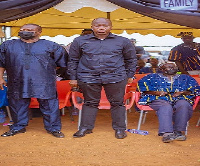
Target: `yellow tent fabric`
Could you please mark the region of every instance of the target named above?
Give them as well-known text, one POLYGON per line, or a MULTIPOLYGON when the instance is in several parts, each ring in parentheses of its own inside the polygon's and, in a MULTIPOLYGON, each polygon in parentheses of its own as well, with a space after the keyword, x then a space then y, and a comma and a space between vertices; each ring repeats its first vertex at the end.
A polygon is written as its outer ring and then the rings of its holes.
POLYGON ((180 26, 175 24, 168 23, 161 21, 139 14, 133 12, 123 8, 120 8, 112 12, 103 12, 93 8, 89 7, 85 7, 71 13, 65 13, 58 10, 54 8, 51 8, 47 10, 32 16, 17 20, 5 23, 1 23, 0 26, 5 25, 3 26, 8 26, 12 27, 11 32, 11 36, 17 36, 18 31, 21 26, 28 23, 33 23, 41 25, 43 28, 42 36, 54 36, 58 35, 71 36, 75 34, 80 34, 83 28, 90 28, 91 24, 91 21, 95 18, 101 17, 105 17, 110 18, 113 24, 113 28, 112 32, 117 34, 121 34, 125 30, 130 34, 135 33, 139 33, 145 35, 150 33, 154 34, 158 36, 169 35, 175 36, 181 31, 189 31, 193 32, 196 37, 200 35, 200 30, 196 29, 192 29, 184 26, 180 26))
POLYGON ((0 38, 4 37, 5 35, 2 30, 2 27, 0 25, 0 38))

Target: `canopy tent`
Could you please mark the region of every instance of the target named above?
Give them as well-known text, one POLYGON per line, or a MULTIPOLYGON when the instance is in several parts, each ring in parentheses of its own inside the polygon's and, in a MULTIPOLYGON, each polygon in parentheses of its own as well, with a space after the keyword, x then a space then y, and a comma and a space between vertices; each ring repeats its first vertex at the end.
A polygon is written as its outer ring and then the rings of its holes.
MULTIPOLYGON (((144 15, 149 16, 153 18, 172 23, 193 28, 200 28, 200 24, 197 23, 200 21, 200 7, 199 9, 200 4, 200 0, 198 0, 198 6, 197 10, 172 10, 164 9, 160 7, 160 0, 106 0, 108 1, 118 5, 125 8, 144 15)), ((179 0, 173 1, 172 0, 168 2, 170 2, 172 6, 174 1, 177 5, 181 3, 185 3, 186 7, 188 5, 188 1, 184 0, 184 1, 179 0)))
MULTIPOLYGON (((43 31, 42 35, 54 36, 61 34, 66 36, 70 36, 74 34, 80 34, 82 29, 86 28, 90 28, 91 22, 94 18, 101 17, 106 17, 110 18, 113 23, 113 28, 112 32, 117 34, 122 33, 125 29, 129 33, 134 33, 147 34, 152 33, 158 36, 162 36, 168 34, 175 36, 178 32, 183 31, 192 31, 197 37, 199 33, 200 34, 198 29, 194 29, 189 27, 173 24, 151 18, 134 12, 118 6, 113 4, 114 3, 121 5, 125 4, 126 0, 122 2, 118 1, 111 3, 105 0, 86 0, 82 1, 74 0, 64 0, 63 2, 59 1, 53 1, 57 4, 58 2, 59 4, 49 9, 34 15, 22 19, 14 20, 16 21, 5 22, 6 20, 12 20, 12 17, 2 18, 0 15, 0 22, 4 22, 6 23, 1 23, 0 25, 4 26, 8 26, 12 27, 12 36, 17 36, 18 31, 21 26, 27 23, 35 23, 40 25, 43 27, 43 31)), ((33 14, 34 9, 29 13, 33 14)), ((20 16, 16 15, 15 18, 20 16)))

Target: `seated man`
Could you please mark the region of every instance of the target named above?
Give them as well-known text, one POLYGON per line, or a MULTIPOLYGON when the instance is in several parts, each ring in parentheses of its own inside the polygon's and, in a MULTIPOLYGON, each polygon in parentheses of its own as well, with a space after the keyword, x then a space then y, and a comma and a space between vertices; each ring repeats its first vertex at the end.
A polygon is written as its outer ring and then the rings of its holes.
POLYGON ((178 76, 176 73, 178 69, 174 63, 167 63, 160 66, 160 70, 164 73, 155 73, 149 74, 138 81, 138 91, 142 92, 140 101, 139 102, 149 106, 156 111, 158 117, 159 123, 159 136, 163 136, 162 140, 165 144, 174 140, 182 140, 182 141, 186 140, 186 136, 182 132, 186 130, 187 123, 191 117, 193 110, 192 106, 193 104, 193 100, 195 96, 194 94, 193 87, 197 86, 198 84, 195 79, 188 75, 183 74, 178 76))

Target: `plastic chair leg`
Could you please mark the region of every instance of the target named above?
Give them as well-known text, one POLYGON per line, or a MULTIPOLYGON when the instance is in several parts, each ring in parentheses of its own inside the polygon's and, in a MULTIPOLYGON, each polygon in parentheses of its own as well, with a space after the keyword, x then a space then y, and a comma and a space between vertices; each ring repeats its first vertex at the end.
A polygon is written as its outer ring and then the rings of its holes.
POLYGON ((10 111, 9 106, 6 106, 7 113, 10 121, 11 123, 13 121, 11 115, 10 111))
POLYGON ((125 117, 126 129, 127 129, 128 120, 127 116, 127 112, 126 110, 125 117))
POLYGON ((65 114, 65 108, 62 108, 61 111, 62 116, 66 115, 65 114))
POLYGON ((199 118, 197 123, 196 126, 197 127, 199 127, 200 125, 200 118, 199 118))
POLYGON ((187 135, 189 123, 189 122, 188 120, 186 127, 185 135, 187 135))
POLYGON ((141 110, 140 113, 139 121, 138 122, 138 126, 137 130, 140 130, 141 125, 142 121, 143 113, 145 111, 141 110))
POLYGON ((72 113, 72 107, 67 107, 69 111, 71 121, 74 122, 74 119, 72 113))
POLYGON ((78 131, 81 123, 81 120, 82 110, 79 110, 78 125, 78 131))
POLYGON ((146 120, 147 112, 148 111, 145 111, 143 112, 144 116, 142 122, 142 124, 144 124, 146 120))
MULTIPOLYGON (((130 100, 131 99, 127 99, 126 102, 127 106, 129 104, 130 100)), ((133 111, 130 109, 132 108, 128 109, 129 113, 133 111)))

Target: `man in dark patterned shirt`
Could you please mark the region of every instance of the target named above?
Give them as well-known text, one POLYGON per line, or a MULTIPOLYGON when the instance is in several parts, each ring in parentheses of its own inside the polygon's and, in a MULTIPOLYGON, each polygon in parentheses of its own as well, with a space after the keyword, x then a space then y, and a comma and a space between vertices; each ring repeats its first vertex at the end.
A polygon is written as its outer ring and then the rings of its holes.
POLYGON ((174 61, 178 67, 182 74, 199 75, 200 75, 200 44, 193 42, 194 37, 192 32, 182 32, 177 35, 180 36, 184 43, 181 44, 173 48, 170 53, 168 60, 170 61, 174 61))
POLYGON ((112 126, 115 131, 115 138, 122 139, 126 137, 125 110, 123 99, 127 82, 131 83, 134 77, 137 60, 134 47, 131 43, 129 39, 112 34, 110 31, 112 27, 112 24, 110 20, 105 18, 98 18, 92 21, 92 27, 93 33, 88 35, 81 36, 75 39, 70 47, 69 54, 69 64, 68 70, 70 77, 70 83, 72 87, 80 86, 83 93, 84 99, 84 103, 81 118, 81 123, 79 129, 72 137, 82 137, 86 134, 92 133, 92 130, 94 127, 95 120, 98 109, 99 102, 101 97, 101 90, 103 86, 107 97, 111 105, 112 119, 113 121, 112 126))

